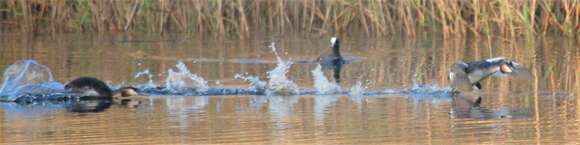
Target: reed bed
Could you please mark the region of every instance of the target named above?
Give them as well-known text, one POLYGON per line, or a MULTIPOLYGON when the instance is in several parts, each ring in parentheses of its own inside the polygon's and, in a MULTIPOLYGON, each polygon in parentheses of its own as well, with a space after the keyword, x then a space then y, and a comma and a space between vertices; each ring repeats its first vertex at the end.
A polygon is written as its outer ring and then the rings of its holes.
POLYGON ((203 35, 224 35, 247 36, 256 31, 278 32, 295 31, 317 34, 323 34, 359 31, 374 36, 401 34, 412 37, 425 32, 437 32, 445 37, 482 36, 499 35, 509 37, 515 37, 523 35, 539 35, 554 34, 568 36, 574 36, 580 32, 580 1, 573 0, 453 0, 291 0, 1 0, 0 5, 0 28, 1 32, 48 33, 89 32, 147 32, 157 34, 172 32, 193 32, 203 35))

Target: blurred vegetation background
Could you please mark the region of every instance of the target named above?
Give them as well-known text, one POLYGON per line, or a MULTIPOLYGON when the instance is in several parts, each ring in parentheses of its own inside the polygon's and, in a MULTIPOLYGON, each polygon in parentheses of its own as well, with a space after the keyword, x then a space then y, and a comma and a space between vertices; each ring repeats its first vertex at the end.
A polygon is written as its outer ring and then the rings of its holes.
POLYGON ((524 35, 543 35, 552 34, 566 36, 574 36, 580 32, 580 2, 576 0, 414 0, 1 0, 0 5, 0 29, 2 33, 13 32, 35 34, 81 32, 95 33, 128 32, 143 32, 157 34, 172 32, 193 32, 203 35, 234 36, 249 36, 255 31, 279 32, 294 31, 316 34, 338 33, 350 31, 355 31, 374 36, 401 34, 410 37, 426 32, 435 32, 443 37, 484 36, 496 35, 508 37, 516 37, 524 35))

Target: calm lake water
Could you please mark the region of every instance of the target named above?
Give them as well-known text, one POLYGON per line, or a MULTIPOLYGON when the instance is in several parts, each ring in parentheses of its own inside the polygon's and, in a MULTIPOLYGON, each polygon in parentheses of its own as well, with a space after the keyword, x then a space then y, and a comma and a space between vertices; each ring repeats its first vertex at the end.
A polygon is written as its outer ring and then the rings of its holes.
MULTIPOLYGON (((61 144, 65 143, 96 144, 128 143, 141 144, 349 144, 441 144, 474 143, 497 144, 505 143, 526 144, 549 143, 572 143, 580 141, 580 99, 576 98, 580 92, 579 39, 554 37, 513 39, 497 38, 464 39, 423 36, 417 39, 399 38, 374 38, 341 36, 342 55, 353 61, 342 67, 340 87, 344 90, 349 90, 359 82, 365 86, 366 92, 410 89, 417 88, 428 90, 423 92, 395 95, 324 95, 276 96, 243 95, 203 96, 141 96, 130 102, 113 102, 99 112, 76 113, 68 104, 44 103, 23 105, 14 103, 0 103, 0 143, 23 144, 61 144), (507 57, 525 66, 533 76, 528 80, 501 78, 492 78, 483 82, 484 93, 482 107, 473 107, 439 93, 429 93, 447 89, 448 66, 460 60, 477 60, 500 56, 507 57)), ((140 72, 150 70, 154 84, 163 84, 167 75, 167 71, 181 61, 187 65, 190 71, 205 79, 212 88, 248 88, 250 83, 233 78, 237 74, 255 75, 265 80, 268 71, 276 67, 276 57, 268 46, 274 42, 282 59, 296 61, 286 75, 302 89, 315 89, 311 72, 317 65, 313 63, 298 63, 313 60, 322 54, 330 53, 329 42, 330 36, 315 37, 299 35, 273 36, 266 35, 243 39, 200 38, 185 34, 172 34, 162 37, 155 37, 144 35, 109 35, 91 36, 70 34, 54 36, 29 37, 0 34, 0 67, 1 71, 18 60, 33 59, 50 68, 56 80, 66 82, 80 76, 93 76, 117 85, 145 84, 150 80, 146 77, 134 77, 140 72)), ((332 81, 332 72, 325 70, 325 75, 332 81)))

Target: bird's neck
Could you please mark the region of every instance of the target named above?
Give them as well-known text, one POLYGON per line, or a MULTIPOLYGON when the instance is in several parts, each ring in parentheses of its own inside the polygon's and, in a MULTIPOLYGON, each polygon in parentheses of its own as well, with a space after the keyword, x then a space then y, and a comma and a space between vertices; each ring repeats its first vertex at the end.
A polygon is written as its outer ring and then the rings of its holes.
POLYGON ((333 48, 333 55, 336 57, 342 57, 340 51, 339 46, 338 45, 334 45, 333 48))
POLYGON ((470 79, 472 83, 478 82, 494 74, 499 71, 499 68, 497 67, 492 67, 488 68, 483 68, 476 70, 473 71, 468 74, 470 79))

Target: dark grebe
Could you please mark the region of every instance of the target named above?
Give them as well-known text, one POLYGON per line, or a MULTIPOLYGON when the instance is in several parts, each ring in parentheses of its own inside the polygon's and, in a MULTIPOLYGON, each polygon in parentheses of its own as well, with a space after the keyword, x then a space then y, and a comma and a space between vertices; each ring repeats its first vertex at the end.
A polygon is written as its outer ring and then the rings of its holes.
POLYGON ((496 76, 509 76, 517 72, 515 71, 520 65, 510 60, 508 60, 502 57, 497 57, 478 61, 474 61, 460 62, 454 64, 450 67, 449 74, 449 79, 451 83, 451 87, 458 91, 463 92, 468 91, 479 90, 483 89, 480 82, 493 75, 496 76))
POLYGON ((341 64, 344 62, 342 55, 341 57, 340 48, 340 42, 338 38, 337 37, 333 37, 330 39, 332 51, 332 54, 329 54, 321 56, 318 58, 318 62, 322 65, 323 68, 329 68, 336 65, 341 64))
POLYGON ((139 90, 135 88, 131 87, 124 87, 114 91, 107 86, 104 82, 98 79, 91 77, 81 77, 71 81, 65 85, 65 90, 66 90, 72 93, 75 93, 81 97, 86 97, 109 98, 114 98, 134 96, 139 94, 139 90))
POLYGON ((332 54, 329 54, 321 56, 316 60, 321 64, 322 69, 333 69, 333 78, 334 78, 336 82, 340 82, 340 72, 342 67, 346 62, 341 55, 340 50, 340 42, 338 38, 333 36, 330 40, 330 46, 332 49, 332 54))

